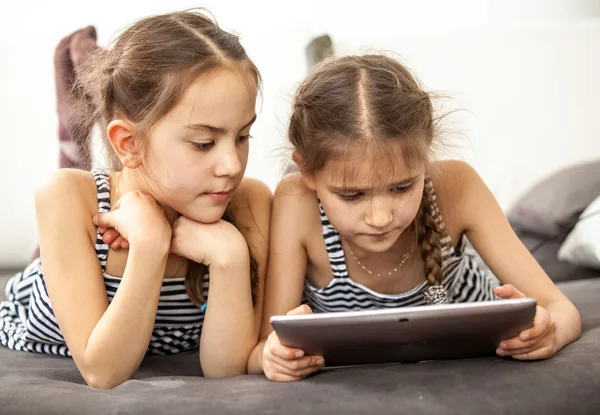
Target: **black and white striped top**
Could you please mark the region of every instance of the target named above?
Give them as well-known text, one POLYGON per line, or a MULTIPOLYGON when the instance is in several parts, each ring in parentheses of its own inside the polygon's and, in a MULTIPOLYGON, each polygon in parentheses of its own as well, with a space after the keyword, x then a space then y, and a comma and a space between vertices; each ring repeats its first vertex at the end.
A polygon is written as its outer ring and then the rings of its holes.
MULTIPOLYGON (((324 288, 316 288, 306 279, 304 284, 303 297, 303 303, 309 305, 314 312, 330 312, 390 308, 425 305, 426 303, 423 293, 428 286, 427 282, 422 283, 406 293, 391 295, 378 293, 352 280, 347 270, 345 256, 339 234, 331 224, 321 204, 319 203, 320 214, 323 234, 334 279, 324 288)), ((492 290, 500 284, 496 277, 488 270, 480 264, 480 259, 468 249, 466 238, 464 234, 456 247, 451 247, 449 243, 450 239, 446 237, 442 245, 450 248, 443 248, 442 253, 443 261, 443 284, 448 291, 449 302, 454 303, 493 300, 497 298, 492 290)))
MULTIPOLYGON (((71 356, 53 312, 44 279, 41 262, 38 258, 23 271, 10 278, 5 289, 8 300, 0 303, 0 344, 15 350, 71 356)), ((170 278, 163 281, 154 327, 147 353, 156 354, 173 354, 198 347, 204 316, 203 312, 194 304, 186 293, 183 278, 170 278)), ((95 249, 103 272, 103 277, 109 303, 113 300, 122 279, 106 273, 106 263, 108 252, 108 245, 103 242, 101 235, 97 233, 95 249)), ((110 184, 107 174, 99 169, 93 171, 97 188, 99 213, 110 211, 110 184)), ((204 279, 204 294, 207 299, 209 278, 207 273, 204 279)))

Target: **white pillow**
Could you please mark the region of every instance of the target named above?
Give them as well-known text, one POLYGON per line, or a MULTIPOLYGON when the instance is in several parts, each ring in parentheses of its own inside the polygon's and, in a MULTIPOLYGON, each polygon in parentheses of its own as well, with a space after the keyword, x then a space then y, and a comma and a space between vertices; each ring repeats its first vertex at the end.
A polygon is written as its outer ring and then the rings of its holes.
POLYGON ((600 195, 587 207, 580 217, 577 224, 567 237, 560 248, 558 254, 558 259, 577 265, 600 269, 600 195))

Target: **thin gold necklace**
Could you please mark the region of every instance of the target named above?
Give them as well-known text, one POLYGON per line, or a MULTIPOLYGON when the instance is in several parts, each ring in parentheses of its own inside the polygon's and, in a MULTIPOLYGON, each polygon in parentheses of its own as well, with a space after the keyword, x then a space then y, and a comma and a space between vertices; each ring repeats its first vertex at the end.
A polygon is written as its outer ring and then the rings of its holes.
MULTIPOLYGON (((409 253, 404 254, 401 262, 391 271, 387 272, 388 275, 391 275, 399 270, 406 262, 412 254, 414 246, 413 244, 409 253)), ((373 272, 364 266, 357 258, 353 252, 351 248, 349 243, 346 244, 351 255, 358 265, 366 272, 372 276, 373 272)), ((381 277, 381 276, 386 274, 385 272, 383 273, 376 273, 377 277, 381 277)))

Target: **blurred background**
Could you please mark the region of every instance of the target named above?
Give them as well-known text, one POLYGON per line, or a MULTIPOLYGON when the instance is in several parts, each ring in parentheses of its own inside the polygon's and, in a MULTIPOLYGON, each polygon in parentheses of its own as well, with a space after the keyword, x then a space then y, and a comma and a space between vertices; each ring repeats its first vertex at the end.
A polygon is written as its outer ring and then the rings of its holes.
POLYGON ((36 185, 57 168, 59 154, 53 60, 54 50, 61 38, 81 27, 94 24, 98 32, 98 44, 104 46, 127 24, 148 14, 197 7, 208 8, 222 27, 238 34, 247 51, 262 72, 264 88, 258 121, 255 125, 247 175, 261 179, 274 190, 286 160, 282 155, 292 94, 308 69, 304 50, 314 37, 328 33, 337 54, 382 50, 394 53, 417 75, 427 89, 451 97, 444 104, 446 109, 462 109, 447 121, 457 147, 445 157, 458 157, 474 165, 506 211, 536 181, 564 167, 600 158, 600 121, 600 1, 592 0, 372 0, 365 2, 314 0, 283 1, 239 0, 169 1, 119 1, 86 2, 70 0, 38 1, 1 3, 0 10, 0 193, 3 201, 0 213, 0 267, 11 268, 27 264, 37 244, 33 193, 36 185))

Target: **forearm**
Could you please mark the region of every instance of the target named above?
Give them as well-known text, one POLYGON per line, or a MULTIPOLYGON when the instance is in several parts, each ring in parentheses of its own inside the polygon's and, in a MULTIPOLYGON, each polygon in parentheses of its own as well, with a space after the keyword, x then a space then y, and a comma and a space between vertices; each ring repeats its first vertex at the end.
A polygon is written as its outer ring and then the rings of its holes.
POLYGON ((581 330, 581 320, 579 312, 573 304, 566 298, 562 298, 549 304, 545 307, 552 317, 556 325, 557 349, 559 350, 575 340, 580 336, 581 330))
POLYGON ((204 375, 208 377, 219 377, 232 376, 246 373, 247 363, 249 355, 256 343, 259 328, 255 326, 255 312, 252 302, 249 271, 250 270, 249 257, 237 258, 236 263, 223 266, 211 265, 210 270, 210 283, 208 304, 204 321, 200 345, 200 359, 204 375))
POLYGON ((132 377, 146 353, 153 329, 169 249, 151 250, 131 247, 124 275, 113 300, 89 336, 84 355, 85 368, 81 373, 87 374, 93 385, 99 387, 113 387, 132 377))

